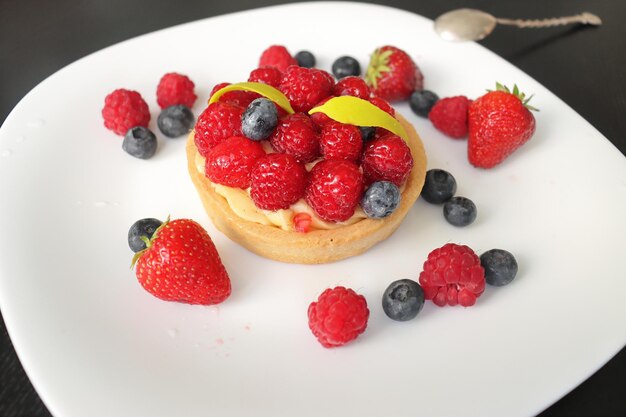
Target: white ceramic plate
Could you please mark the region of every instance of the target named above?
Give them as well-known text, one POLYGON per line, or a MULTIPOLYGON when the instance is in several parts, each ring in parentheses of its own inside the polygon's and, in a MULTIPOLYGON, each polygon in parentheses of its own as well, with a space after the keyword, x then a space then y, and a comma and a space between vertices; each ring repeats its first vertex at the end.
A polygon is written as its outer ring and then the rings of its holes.
POLYGON ((26 370, 51 412, 58 416, 323 416, 442 415, 525 416, 537 413, 588 377, 626 343, 622 241, 626 223, 626 164, 623 156, 596 130, 536 81, 476 44, 450 44, 435 37, 431 21, 406 12, 378 6, 348 3, 310 3, 255 10, 191 23, 133 39, 86 57, 53 75, 26 96, 7 119, 0 133, 0 303, 11 337, 26 370), (424 71, 427 87, 444 96, 463 94, 475 98, 499 80, 535 94, 537 129, 535 138, 499 167, 491 170, 473 169, 465 159, 466 143, 445 138, 403 104, 397 107, 422 133, 431 167, 447 168, 458 178, 458 194, 473 198, 479 209, 478 221, 466 228, 451 227, 442 217, 441 208, 418 201, 398 233, 366 254, 337 264, 318 266, 286 265, 257 257, 225 238, 208 221, 185 170, 184 139, 168 140, 159 134, 159 153, 149 161, 134 160, 121 150, 121 139, 103 128, 100 112, 105 95, 119 86, 139 90, 151 106, 154 131, 157 112, 154 90, 161 75, 171 70, 187 74, 196 82, 199 99, 194 111, 199 114, 214 83, 244 81, 264 48, 277 42, 292 50, 314 50, 320 67, 327 69, 338 55, 352 54, 365 66, 372 49, 390 43, 408 51, 424 71), (126 242, 127 227, 141 217, 164 217, 197 219, 210 231, 233 280, 233 294, 222 306, 202 307, 163 302, 143 292, 129 267, 131 255, 126 242), (521 267, 517 279, 509 287, 487 289, 474 308, 440 308, 428 303, 415 321, 400 324, 387 319, 379 303, 382 292, 393 279, 417 277, 428 252, 450 241, 468 244, 479 254, 496 246, 514 252, 521 267), (306 307, 324 288, 337 285, 350 286, 366 296, 372 313, 368 329, 355 343, 333 350, 322 349, 307 328, 306 307))

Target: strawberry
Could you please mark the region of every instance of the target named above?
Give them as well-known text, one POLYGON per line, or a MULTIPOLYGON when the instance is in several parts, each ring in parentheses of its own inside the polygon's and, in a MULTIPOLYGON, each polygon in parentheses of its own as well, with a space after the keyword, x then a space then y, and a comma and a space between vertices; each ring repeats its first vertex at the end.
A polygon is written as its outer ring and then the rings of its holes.
POLYGON ((226 299, 231 293, 231 284, 228 274, 210 237, 204 229, 195 221, 187 219, 179 219, 171 221, 168 219, 157 229, 150 240, 145 240, 147 248, 135 254, 132 264, 136 266, 136 276, 141 285, 150 293, 156 297, 166 301, 174 301, 183 303, 208 305, 220 303, 226 299))
POLYGON ((415 63, 405 51, 393 46, 384 46, 375 50, 371 57, 367 71, 366 80, 373 94, 388 101, 393 101, 406 100, 416 89, 420 91, 423 87, 423 75, 415 63))
POLYGON ((531 138, 535 131, 535 119, 530 110, 538 110, 527 104, 532 97, 527 98, 515 84, 512 92, 506 87, 496 82, 496 90, 488 92, 474 101, 470 104, 468 118, 469 124, 468 159, 472 165, 482 168, 492 168, 500 163, 531 138))
POLYGON ((439 99, 434 105, 428 114, 429 119, 438 130, 452 138, 461 139, 467 136, 468 130, 468 107, 471 102, 466 96, 457 96, 439 99))

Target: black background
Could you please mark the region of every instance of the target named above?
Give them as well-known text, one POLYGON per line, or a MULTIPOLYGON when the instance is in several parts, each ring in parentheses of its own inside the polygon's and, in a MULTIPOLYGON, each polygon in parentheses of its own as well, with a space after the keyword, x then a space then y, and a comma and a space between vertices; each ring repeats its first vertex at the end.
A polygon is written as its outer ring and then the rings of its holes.
MULTIPOLYGON (((600 131, 625 155, 626 148, 626 0, 553 0, 549 1, 457 0, 425 1, 394 0, 386 2, 373 2, 411 11, 433 19, 451 9, 462 7, 479 8, 497 16, 516 18, 539 18, 568 15, 588 11, 598 14, 604 21, 600 28, 565 27, 537 30, 522 30, 499 26, 491 36, 480 43, 532 76, 566 102, 600 131)), ((4 121, 10 111, 26 93, 52 73, 88 54, 123 40, 166 27, 203 18, 262 6, 289 3, 285 1, 230 0, 226 1, 202 0, 182 1, 150 0, 40 0, 0 0, 0 123, 4 121)), ((541 417, 556 416, 626 416, 626 349, 623 349, 615 358, 571 393, 542 413, 541 417)), ((0 320, 0 416, 46 416, 50 415, 32 387, 18 360, 5 328, 0 320)))

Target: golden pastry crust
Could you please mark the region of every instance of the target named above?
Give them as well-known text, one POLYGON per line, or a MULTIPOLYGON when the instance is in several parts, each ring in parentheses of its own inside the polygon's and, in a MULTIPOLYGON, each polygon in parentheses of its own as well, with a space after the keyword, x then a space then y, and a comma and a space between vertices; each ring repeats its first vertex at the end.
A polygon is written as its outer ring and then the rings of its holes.
POLYGON ((189 135, 186 147, 189 173, 207 213, 217 229, 233 240, 256 254, 275 260, 289 263, 318 264, 333 262, 363 253, 374 245, 390 236, 398 227, 413 205, 420 193, 425 180, 426 168, 426 156, 421 139, 411 124, 398 113, 396 118, 402 123, 409 137, 408 143, 414 160, 414 165, 406 182, 398 208, 389 216, 383 219, 364 219, 354 224, 330 230, 316 230, 306 233, 286 231, 274 226, 264 225, 246 220, 235 214, 224 197, 216 193, 210 181, 196 167, 197 150, 194 141, 193 130, 189 135))

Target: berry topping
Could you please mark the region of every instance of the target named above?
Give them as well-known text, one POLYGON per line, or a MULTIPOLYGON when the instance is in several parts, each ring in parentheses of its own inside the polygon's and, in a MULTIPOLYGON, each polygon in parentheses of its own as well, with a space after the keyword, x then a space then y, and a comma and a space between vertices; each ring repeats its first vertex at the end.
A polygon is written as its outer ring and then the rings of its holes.
POLYGON ((366 80, 371 89, 373 94, 388 101, 406 100, 416 90, 421 90, 423 87, 423 76, 416 64, 406 52, 393 46, 384 46, 375 50, 371 57, 367 71, 366 80))
POLYGON ((245 189, 250 186, 251 171, 257 160, 266 154, 260 143, 254 142, 247 138, 239 136, 233 136, 223 141, 210 150, 206 157, 205 172, 206 177, 214 183, 220 184, 231 187, 245 189))
POLYGON ((161 132, 166 136, 172 138, 181 136, 187 134, 191 129, 195 121, 195 117, 190 109, 184 105, 172 105, 162 110, 157 119, 157 124, 161 132))
POLYGON ((131 250, 136 253, 142 250, 146 249, 146 244, 143 239, 144 238, 148 240, 151 239, 154 233, 162 223, 160 220, 153 218, 145 218, 137 221, 130 227, 128 234, 128 243, 131 250))
POLYGON ((279 88, 283 76, 281 71, 275 67, 267 66, 265 67, 261 67, 254 70, 250 73, 248 80, 250 82, 258 82, 270 85, 276 88, 279 88))
POLYGON ((455 178, 447 171, 440 169, 432 169, 427 171, 424 184, 420 195, 426 201, 433 204, 439 204, 444 203, 454 196, 457 186, 455 178))
POLYGON ((155 154, 157 147, 157 139, 153 132, 146 128, 141 126, 140 126, 129 129, 124 138, 122 145, 123 150, 130 155, 140 159, 149 159, 155 154))
POLYGON ((443 98, 437 101, 429 112, 428 117, 435 127, 447 136, 458 139, 466 137, 468 133, 468 109, 471 102, 466 96, 457 96, 455 97, 443 98))
MULTIPOLYGON (((245 91, 237 89, 238 90, 228 91, 220 95, 219 96, 219 101, 225 103, 226 103, 245 108, 255 99, 260 97, 260 95, 254 92, 250 91, 245 91)), ((226 82, 215 85, 210 94, 211 100, 216 93, 226 87, 231 86, 231 84, 226 82)))
POLYGON ((377 181, 389 181, 400 187, 408 177, 413 166, 413 160, 410 149, 404 140, 394 134, 389 133, 381 137, 373 140, 367 143, 362 158, 362 168, 366 183, 371 183, 377 181))
POLYGON ((315 57, 311 52, 304 50, 296 53, 295 58, 298 63, 299 66, 307 68, 311 68, 315 67, 316 62, 316 58, 315 57))
POLYGON ((147 104, 138 92, 124 89, 117 89, 105 97, 105 104, 101 112, 104 119, 104 124, 106 128, 121 136, 125 135, 129 129, 138 126, 147 127, 150 119, 150 112, 147 104))
POLYGON ((363 181, 361 172, 355 163, 347 160, 325 160, 316 164, 311 170, 309 183, 306 190, 306 201, 322 219, 332 222, 339 222, 347 220, 353 215, 360 201, 363 190, 363 181))
POLYGON ((474 222, 477 216, 477 209, 474 203, 470 199, 459 196, 454 196, 443 205, 443 213, 446 220, 451 224, 458 227, 466 226, 474 222))
POLYGON ((363 296, 358 294, 351 289, 339 286, 331 289, 327 289, 319 296, 317 301, 311 303, 308 310, 309 327, 322 346, 328 348, 341 346, 355 339, 366 330, 369 316, 369 311, 366 300, 363 296))
POLYGON ((163 300, 194 304, 210 305, 220 303, 226 299, 231 293, 231 287, 230 280, 213 242, 205 230, 196 222, 186 219, 178 219, 170 222, 166 222, 157 229, 144 251, 136 253, 134 258, 137 279, 146 290, 153 295, 163 300))
POLYGON ((280 45, 272 45, 263 52, 260 58, 258 67, 268 66, 277 67, 280 71, 284 71, 288 66, 293 65, 299 65, 295 58, 293 58, 289 52, 284 46, 280 45))
POLYGON ((357 126, 330 121, 322 127, 319 139, 321 154, 326 159, 343 159, 357 161, 361 153, 362 145, 362 139, 360 130, 357 126))
POLYGON ((393 183, 386 181, 378 181, 371 184, 364 194, 361 200, 361 206, 366 215, 370 218, 378 219, 385 218, 395 211, 399 204, 400 203, 401 195, 399 188, 393 183))
POLYGON ((268 154, 258 159, 251 173, 250 195, 256 206, 262 209, 274 211, 281 209, 286 209, 304 196, 305 191, 307 184, 307 172, 304 166, 291 155, 276 153, 274 154, 268 154))
POLYGON ((438 306, 448 305, 453 306, 458 304, 467 307, 475 304, 477 298, 483 293, 485 286, 485 274, 478 257, 468 246, 450 243, 432 251, 425 262, 419 277, 419 281, 424 291, 426 300, 432 300, 438 306))
POLYGON ((430 111, 435 104, 439 99, 438 95, 428 90, 418 90, 413 92, 409 98, 409 104, 411 109, 416 115, 427 118, 430 111))
POLYGON ((241 121, 244 110, 242 107, 220 101, 209 105, 198 118, 195 128, 195 144, 200 154, 204 156, 208 154, 209 150, 227 138, 233 136, 242 136, 241 121))
POLYGON ((341 79, 345 77, 352 76, 359 76, 361 73, 361 68, 359 62, 354 58, 350 56, 343 56, 336 59, 333 63, 331 68, 333 74, 337 79, 341 79))
POLYGON ((373 104, 382 110, 394 117, 395 117, 395 110, 385 99, 378 97, 370 97, 369 102, 373 104))
POLYGON ((311 162, 318 158, 320 150, 319 137, 315 126, 311 119, 306 115, 302 113, 295 113, 285 117, 279 121, 277 126, 271 135, 269 139, 273 149, 278 152, 286 153, 294 156, 300 161, 306 163, 311 162))
POLYGON ((407 279, 403 279, 392 282, 387 288, 383 294, 382 301, 382 306, 385 313, 389 318, 398 321, 407 321, 416 317, 418 313, 422 310, 425 300, 424 292, 421 286, 415 281, 407 279))
POLYGON ((485 277, 487 284, 495 286, 503 286, 509 284, 516 276, 518 269, 518 265, 514 256, 508 251, 500 249, 492 249, 480 255, 480 262, 485 271, 485 277))
POLYGON ((311 216, 307 213, 302 212, 294 215, 292 221, 293 221, 295 230, 302 233, 305 233, 309 231, 312 221, 311 216))
POLYGON ((293 108, 297 112, 307 112, 322 100, 331 95, 333 84, 332 78, 328 76, 324 71, 314 68, 310 69, 297 66, 289 66, 283 73, 283 77, 279 89, 287 97, 293 108))
POLYGON ((367 101, 370 97, 370 89, 362 78, 355 76, 347 76, 340 79, 335 85, 333 89, 333 96, 339 96, 346 95, 358 97, 367 101))
POLYGON ((278 111, 275 104, 271 101, 265 98, 257 98, 245 110, 242 117, 242 131, 245 136, 253 140, 260 140, 267 139, 276 127, 278 123, 278 111))
POLYGON ((157 87, 157 102, 161 109, 175 105, 183 105, 190 108, 193 106, 197 98, 196 94, 194 92, 195 85, 187 76, 173 72, 166 74, 161 78, 157 87))

